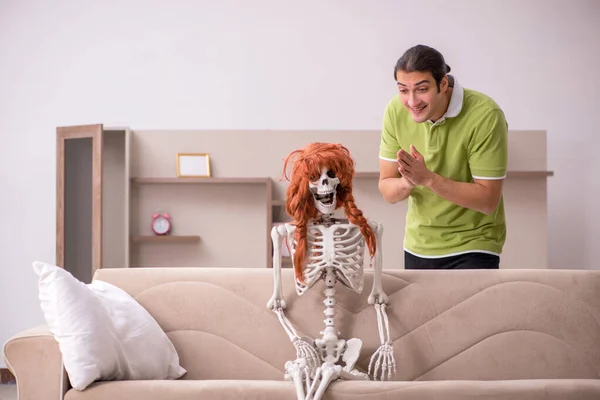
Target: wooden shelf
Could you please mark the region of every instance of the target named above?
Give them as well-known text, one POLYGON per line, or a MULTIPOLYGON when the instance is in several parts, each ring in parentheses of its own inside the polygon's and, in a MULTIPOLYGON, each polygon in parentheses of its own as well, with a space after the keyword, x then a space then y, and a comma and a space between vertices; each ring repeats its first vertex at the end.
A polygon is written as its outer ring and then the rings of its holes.
POLYGON ((509 178, 536 178, 549 177, 554 175, 554 171, 508 171, 507 176, 509 178))
POLYGON ((354 178, 358 179, 363 178, 379 178, 379 172, 356 172, 354 178))
POLYGON ((198 242, 201 238, 198 236, 191 235, 181 236, 169 235, 163 236, 151 235, 146 236, 131 236, 131 241, 135 243, 189 243, 198 242))
POLYGON ((206 178, 188 178, 166 177, 135 177, 130 179, 133 184, 212 184, 267 184, 271 179, 266 177, 262 178, 227 177, 219 178, 208 177, 206 178))
MULTIPOLYGON (((323 140, 334 143, 342 142, 353 151, 352 157, 357 163, 354 180, 361 193, 360 206, 368 216, 384 223, 407 210, 408 202, 387 208, 377 188, 379 171, 371 146, 364 146, 365 140, 376 145, 381 135, 380 130, 322 130, 288 131, 286 137, 279 141, 281 133, 270 130, 213 130, 209 129, 171 130, 156 129, 134 130, 128 127, 108 127, 99 123, 90 125, 57 127, 57 171, 86 171, 82 174, 57 175, 57 234, 56 259, 64 261, 67 250, 77 253, 92 261, 90 267, 80 279, 88 282, 96 269, 104 267, 153 266, 159 267, 176 266, 210 267, 229 266, 272 266, 273 243, 271 235, 272 226, 294 220, 286 211, 287 184, 281 177, 283 164, 281 156, 308 143, 323 140), (183 151, 209 152, 218 169, 211 165, 212 177, 181 177, 176 174, 176 154, 183 151), (166 210, 180 223, 168 236, 153 235, 148 219, 157 210, 166 210), (248 238, 248 252, 243 257, 231 251, 231 237, 227 227, 234 224, 239 228, 253 231, 248 238), (66 152, 76 154, 82 150, 76 144, 82 139, 92 148, 90 157, 69 157, 66 152), (252 158, 252 165, 247 164, 249 147, 270 149, 266 155, 252 158), (66 191, 79 202, 86 205, 82 208, 64 207, 66 191), (64 220, 85 219, 85 226, 65 225, 64 220), (94 233, 90 236, 80 234, 79 230, 94 233)), ((511 194, 506 200, 517 223, 517 239, 508 239, 506 265, 539 265, 544 268, 547 247, 544 239, 531 243, 519 240, 519 236, 544 237, 547 208, 546 186, 554 175, 547 163, 546 131, 511 131, 508 137, 508 148, 519 150, 512 153, 507 180, 511 194), (539 220, 541 228, 534 228, 539 220)), ((388 223, 385 235, 401 239, 405 233, 404 223, 388 223)), ((403 255, 397 252, 385 258, 392 268, 403 268, 403 255)), ((292 264, 290 258, 283 258, 284 267, 292 264)), ((75 259, 70 253, 66 260, 75 259)))
MULTIPOLYGON (((539 178, 553 176, 555 172, 551 171, 508 171, 507 178, 539 178)), ((379 179, 379 172, 358 172, 355 174, 355 178, 358 179, 362 178, 365 179, 379 179)))

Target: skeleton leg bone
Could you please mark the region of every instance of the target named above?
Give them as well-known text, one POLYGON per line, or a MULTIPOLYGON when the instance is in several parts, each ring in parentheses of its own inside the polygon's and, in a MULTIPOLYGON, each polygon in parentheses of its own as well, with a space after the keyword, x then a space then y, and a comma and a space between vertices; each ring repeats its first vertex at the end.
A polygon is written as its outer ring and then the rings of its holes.
POLYGON ((340 366, 326 361, 322 366, 317 369, 317 374, 307 394, 306 400, 320 400, 326 390, 332 382, 339 379, 352 380, 369 380, 366 374, 348 372, 340 366))
POLYGON ((319 373, 317 377, 313 383, 307 395, 307 400, 320 400, 323 394, 331 382, 339 378, 342 370, 341 366, 326 362, 319 369, 319 373), (314 398, 312 396, 314 392, 314 398))
MULTIPOLYGON (((305 393, 303 386, 302 386, 304 379, 307 375, 307 368, 305 360, 301 359, 296 359, 298 360, 286 362, 285 367, 286 371, 285 378, 287 380, 292 380, 294 384, 296 391, 298 400, 305 400, 304 392, 305 393)), ((307 378, 307 388, 309 387, 308 384, 309 380, 307 378)))

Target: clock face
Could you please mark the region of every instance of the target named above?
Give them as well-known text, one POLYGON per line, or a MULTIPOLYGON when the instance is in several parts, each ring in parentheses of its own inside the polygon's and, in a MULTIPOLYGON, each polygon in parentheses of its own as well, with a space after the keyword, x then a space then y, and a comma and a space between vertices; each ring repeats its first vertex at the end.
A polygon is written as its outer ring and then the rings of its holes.
POLYGON ((153 231, 157 234, 164 234, 168 232, 170 227, 170 223, 169 222, 166 218, 162 217, 158 217, 153 221, 152 225, 153 231))

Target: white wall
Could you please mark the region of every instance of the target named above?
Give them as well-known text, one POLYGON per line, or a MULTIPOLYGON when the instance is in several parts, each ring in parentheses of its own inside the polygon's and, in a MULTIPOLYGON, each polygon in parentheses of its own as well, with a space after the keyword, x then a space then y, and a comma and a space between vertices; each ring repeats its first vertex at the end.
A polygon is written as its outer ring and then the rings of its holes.
POLYGON ((423 42, 441 50, 461 84, 493 96, 505 110, 511 129, 548 129, 548 167, 557 173, 550 181, 549 193, 550 263, 552 268, 600 268, 600 228, 597 205, 600 194, 599 179, 593 171, 599 171, 600 125, 597 112, 600 101, 597 71, 600 60, 600 1, 574 1, 497 1, 362 1, 354 0, 285 2, 261 0, 181 1, 45 1, 0 0, 0 227, 0 343, 21 330, 41 322, 32 260, 55 261, 55 126, 101 122, 107 125, 128 125, 135 129, 206 128, 379 129, 384 106, 394 93, 393 64, 407 47, 423 42))

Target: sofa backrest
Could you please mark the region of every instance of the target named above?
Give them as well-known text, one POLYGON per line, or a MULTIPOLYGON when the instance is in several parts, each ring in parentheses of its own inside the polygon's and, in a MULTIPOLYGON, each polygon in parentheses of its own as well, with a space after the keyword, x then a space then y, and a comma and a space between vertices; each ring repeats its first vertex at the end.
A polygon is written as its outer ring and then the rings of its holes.
MULTIPOLYGON (((394 380, 484 380, 564 378, 600 378, 600 271, 566 270, 466 270, 444 271, 388 270, 383 274, 383 286, 391 301, 387 309, 397 366, 394 380)), ((275 314, 265 307, 273 292, 273 270, 264 268, 230 269, 195 268, 132 268, 98 270, 94 278, 117 285, 133 296, 149 311, 172 340, 188 373, 181 379, 218 379, 283 380, 285 361, 296 359, 296 352, 275 314)), ((380 344, 375 309, 366 301, 372 286, 372 271, 365 271, 365 286, 362 294, 357 294, 337 284, 336 289, 337 310, 336 321, 341 339, 358 338, 364 342, 357 366, 365 372, 371 356, 380 344)), ((300 297, 295 293, 292 270, 285 268, 282 272, 284 296, 287 302, 286 315, 301 336, 318 337, 324 326, 322 281, 300 297)))

